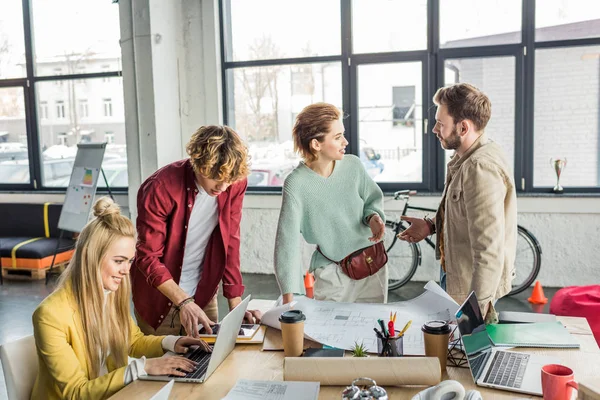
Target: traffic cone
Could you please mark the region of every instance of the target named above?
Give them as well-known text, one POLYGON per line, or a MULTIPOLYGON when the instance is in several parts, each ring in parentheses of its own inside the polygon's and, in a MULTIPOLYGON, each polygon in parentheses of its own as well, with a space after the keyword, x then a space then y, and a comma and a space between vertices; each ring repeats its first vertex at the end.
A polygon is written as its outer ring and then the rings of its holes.
POLYGON ((314 298, 314 281, 315 283, 314 277, 312 273, 307 272, 304 279, 304 284, 306 292, 306 296, 310 298, 314 298))
POLYGON ((546 304, 548 300, 544 295, 543 289, 541 283, 538 281, 536 281, 533 290, 531 297, 528 298, 528 301, 533 304, 546 304))

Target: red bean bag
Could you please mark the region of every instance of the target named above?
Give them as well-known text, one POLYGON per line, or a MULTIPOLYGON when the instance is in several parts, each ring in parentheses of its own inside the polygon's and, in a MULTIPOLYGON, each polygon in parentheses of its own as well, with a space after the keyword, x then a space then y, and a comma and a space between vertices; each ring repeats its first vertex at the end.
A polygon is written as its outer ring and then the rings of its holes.
POLYGON ((596 341, 600 347, 600 285, 590 285, 588 286, 574 286, 562 288, 553 296, 550 306, 550 313, 561 316, 586 317, 594 335, 596 341))

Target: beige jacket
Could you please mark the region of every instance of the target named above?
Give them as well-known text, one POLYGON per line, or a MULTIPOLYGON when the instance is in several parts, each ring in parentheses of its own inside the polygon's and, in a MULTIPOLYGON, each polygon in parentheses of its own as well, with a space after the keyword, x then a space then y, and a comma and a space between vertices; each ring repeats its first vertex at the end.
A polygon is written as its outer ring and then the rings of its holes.
MULTIPOLYGON (((446 205, 443 226, 447 292, 461 305, 472 290, 476 292, 482 312, 486 312, 486 306, 507 294, 511 289, 511 282, 515 274, 515 266, 517 227, 517 214, 515 184, 507 163, 499 146, 482 134, 462 157, 455 156, 448 164, 446 180, 442 201, 446 205)), ((436 227, 438 231, 441 227, 440 209, 436 218, 436 227)), ((436 255, 440 259, 439 243, 436 247, 436 255)))

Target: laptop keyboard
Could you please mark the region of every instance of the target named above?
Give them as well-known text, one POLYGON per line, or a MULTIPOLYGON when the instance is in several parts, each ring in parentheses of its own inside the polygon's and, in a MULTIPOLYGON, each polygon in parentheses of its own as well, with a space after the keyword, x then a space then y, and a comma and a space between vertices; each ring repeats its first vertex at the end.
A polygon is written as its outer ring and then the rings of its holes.
POLYGON ((474 377, 477 379, 481 376, 483 368, 484 368, 489 357, 491 353, 490 351, 487 351, 475 357, 469 357, 469 364, 472 371, 474 377))
MULTIPOLYGON (((198 364, 195 370, 190 372, 185 376, 181 377, 173 375, 169 375, 169 377, 176 378, 199 379, 206 373, 208 366, 212 353, 205 352, 200 346, 193 351, 185 355, 185 357, 193 361, 198 363, 198 364)), ((180 369, 177 370, 181 371, 180 369)))
POLYGON ((494 359, 483 382, 506 387, 516 388, 520 388, 523 382, 523 378, 530 355, 523 353, 518 353, 499 351, 495 353, 494 359))

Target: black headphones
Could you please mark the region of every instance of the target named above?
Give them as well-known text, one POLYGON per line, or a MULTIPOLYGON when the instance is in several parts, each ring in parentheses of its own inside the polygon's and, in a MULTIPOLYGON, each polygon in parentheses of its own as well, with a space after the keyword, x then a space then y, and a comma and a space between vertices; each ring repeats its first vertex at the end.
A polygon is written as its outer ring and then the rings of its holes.
POLYGON ((387 392, 381 387, 376 384, 375 380, 366 377, 362 377, 354 380, 350 386, 346 387, 342 393, 342 399, 365 400, 388 400, 387 392), (358 386, 364 386, 363 390, 358 386), (363 382, 369 382, 366 384, 363 382))

